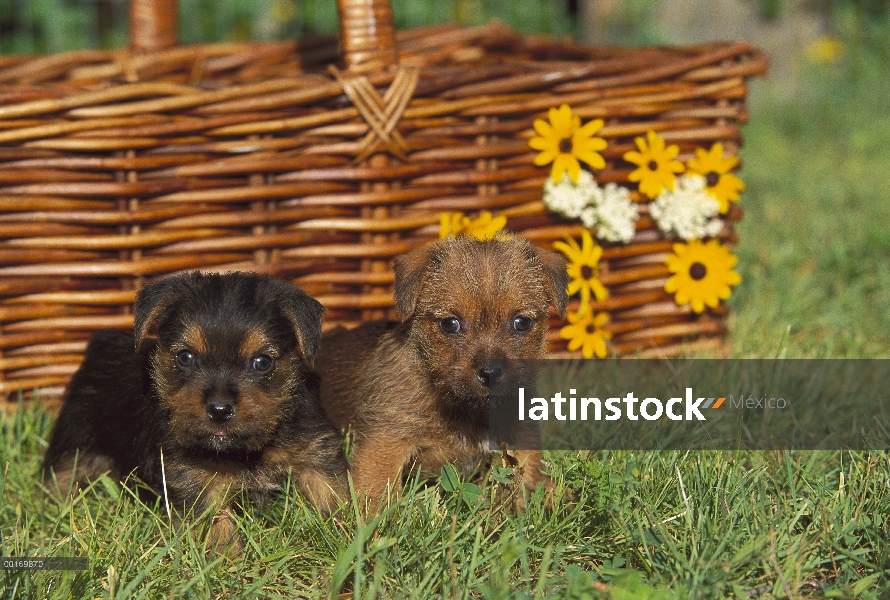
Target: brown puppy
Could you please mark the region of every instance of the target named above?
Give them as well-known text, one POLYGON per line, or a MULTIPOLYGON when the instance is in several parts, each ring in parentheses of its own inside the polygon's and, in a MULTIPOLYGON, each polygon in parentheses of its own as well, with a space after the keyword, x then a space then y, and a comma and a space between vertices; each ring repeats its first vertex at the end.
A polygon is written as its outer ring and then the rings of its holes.
MULTIPOLYGON (((321 378, 321 399, 326 412, 336 426, 354 431, 353 477, 356 490, 369 493, 371 504, 376 507, 388 484, 399 485, 401 469, 419 464, 424 473, 436 475, 446 462, 452 462, 466 475, 491 453, 488 448, 489 386, 505 374, 493 361, 540 358, 544 352, 549 307, 553 305, 560 314, 565 314, 567 277, 565 260, 557 254, 539 249, 519 238, 485 241, 461 237, 445 239, 402 255, 394 261, 396 301, 402 323, 372 322, 351 330, 337 329, 323 336, 316 368, 321 378)), ((550 482, 541 472, 540 451, 517 453, 526 487, 532 491, 539 482, 550 482)))
POLYGON ((76 489, 105 472, 119 479, 133 472, 176 505, 195 508, 195 515, 210 507, 222 514, 214 518, 210 541, 216 547, 233 539, 234 523, 227 514, 235 494, 245 489, 259 503, 280 486, 290 470, 299 489, 325 511, 333 507, 346 482, 346 465, 338 434, 322 412, 316 395, 306 390, 305 375, 316 355, 323 307, 296 287, 268 277, 245 273, 201 274, 196 272, 173 277, 145 286, 135 304, 135 335, 119 331, 97 332, 88 346, 84 362, 71 381, 43 463, 48 484, 55 478, 60 490, 76 489), (156 330, 157 340, 149 340, 149 332, 156 330))

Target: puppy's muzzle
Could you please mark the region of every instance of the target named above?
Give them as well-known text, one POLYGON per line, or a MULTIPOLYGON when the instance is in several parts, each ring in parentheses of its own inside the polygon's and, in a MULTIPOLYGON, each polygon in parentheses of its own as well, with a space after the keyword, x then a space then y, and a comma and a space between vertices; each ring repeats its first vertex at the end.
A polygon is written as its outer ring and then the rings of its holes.
POLYGON ((476 374, 478 379, 484 386, 489 387, 496 384, 503 376, 503 370, 500 366, 494 365, 487 365, 478 369, 476 374))
POLYGON ((212 402, 207 405, 206 410, 211 420, 217 423, 222 423, 230 419, 234 414, 234 407, 232 404, 225 402, 212 402))

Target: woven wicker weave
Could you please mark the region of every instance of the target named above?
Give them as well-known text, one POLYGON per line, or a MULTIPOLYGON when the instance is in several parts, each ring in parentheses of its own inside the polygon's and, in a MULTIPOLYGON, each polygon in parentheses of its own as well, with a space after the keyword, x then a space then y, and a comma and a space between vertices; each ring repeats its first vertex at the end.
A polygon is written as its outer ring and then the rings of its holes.
MULTIPOLYGON (((545 211, 540 192, 549 170, 533 165, 532 121, 565 102, 584 119, 604 118, 607 168, 596 175, 599 182, 625 182, 632 167, 620 158, 650 128, 681 148, 681 159, 718 140, 733 154, 740 144, 739 122, 745 120, 746 77, 764 72, 764 57, 744 42, 677 48, 588 48, 570 41, 519 35, 499 23, 473 28, 446 26, 394 32, 388 0, 340 1, 343 56, 336 38, 316 38, 296 42, 175 46, 174 0, 135 0, 132 4, 131 48, 114 51, 78 51, 43 57, 0 56, 0 392, 46 388, 45 394, 58 394, 79 364, 88 337, 95 329, 132 327, 131 303, 143 282, 182 270, 260 270, 294 281, 328 307, 327 326, 393 315, 389 263, 393 256, 437 237, 441 212, 489 210, 508 217, 508 227, 544 247, 568 234, 578 237, 582 226, 545 211)), ((610 311, 613 351, 672 351, 690 337, 711 345, 724 333, 723 309, 695 316, 663 290, 668 271, 662 262, 671 245, 642 209, 635 239, 628 245, 605 245, 601 279, 612 295, 595 309, 610 311)), ((549 340, 555 352, 565 351, 555 316, 549 340)), ((742 215, 737 206, 728 215, 722 238, 734 242, 731 222, 742 215)))

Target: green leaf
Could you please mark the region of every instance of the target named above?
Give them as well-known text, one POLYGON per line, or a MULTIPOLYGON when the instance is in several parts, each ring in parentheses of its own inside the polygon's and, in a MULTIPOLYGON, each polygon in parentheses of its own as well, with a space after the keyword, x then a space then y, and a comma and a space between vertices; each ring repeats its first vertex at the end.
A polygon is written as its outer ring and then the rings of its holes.
POLYGON ((445 464, 441 470, 441 483, 444 490, 449 493, 452 493, 458 489, 460 485, 460 478, 455 468, 450 464, 445 464))
POLYGON ((491 472, 491 478, 496 482, 502 484, 511 484, 513 481, 514 469, 509 467, 503 467, 496 465, 492 465, 491 472))
POLYGON ((660 547, 662 544, 662 539, 654 528, 647 528, 643 533, 643 537, 646 543, 654 547, 660 547))
POLYGON ((475 505, 482 493, 481 488, 475 484, 467 482, 460 485, 461 493, 461 497, 471 506, 475 505))

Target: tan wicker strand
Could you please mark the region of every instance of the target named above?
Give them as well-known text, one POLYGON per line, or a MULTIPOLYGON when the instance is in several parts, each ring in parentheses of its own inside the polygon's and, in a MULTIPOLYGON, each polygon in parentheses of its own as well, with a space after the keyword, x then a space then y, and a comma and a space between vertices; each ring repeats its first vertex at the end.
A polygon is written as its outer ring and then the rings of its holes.
POLYGON ((110 101, 117 101, 153 95, 180 95, 192 93, 192 89, 185 86, 163 82, 149 82, 118 86, 103 90, 93 91, 85 91, 81 93, 55 99, 26 102, 11 106, 0 106, 0 119, 6 119, 25 116, 34 116, 61 111, 83 106, 100 105, 110 101))
POLYGON ((102 305, 119 306, 131 304, 135 301, 136 292, 131 291, 94 291, 90 292, 57 292, 41 293, 21 296, 9 299, 5 302, 12 304, 51 304, 102 305))
POLYGON ((241 260, 243 255, 226 253, 200 256, 148 257, 137 262, 122 262, 116 258, 92 262, 85 260, 74 262, 62 260, 50 263, 24 265, 0 268, 0 277, 18 276, 31 277, 131 277, 147 275, 156 275, 190 269, 198 269, 213 265, 241 260))

